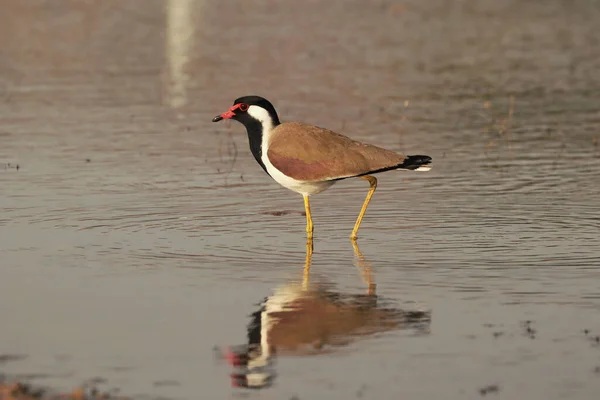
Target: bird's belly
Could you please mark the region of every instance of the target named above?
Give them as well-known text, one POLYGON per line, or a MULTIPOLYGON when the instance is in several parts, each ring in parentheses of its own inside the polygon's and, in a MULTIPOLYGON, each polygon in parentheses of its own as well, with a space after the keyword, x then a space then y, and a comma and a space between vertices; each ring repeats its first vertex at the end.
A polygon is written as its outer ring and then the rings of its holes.
POLYGON ((334 184, 337 181, 323 181, 309 182, 297 180, 287 176, 272 166, 267 165, 267 171, 274 180, 281 185, 291 190, 304 195, 310 195, 319 193, 325 190, 334 184))

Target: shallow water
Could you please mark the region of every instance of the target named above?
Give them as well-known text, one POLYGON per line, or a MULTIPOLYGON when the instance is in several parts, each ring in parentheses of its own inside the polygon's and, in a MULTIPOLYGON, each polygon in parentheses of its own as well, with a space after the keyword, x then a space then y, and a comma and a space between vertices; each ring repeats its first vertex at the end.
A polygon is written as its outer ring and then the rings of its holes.
MULTIPOLYGON (((255 1, 251 6, 235 1, 193 1, 63 2, 5 0, 0 18, 0 215, 0 354, 25 356, 0 363, 0 372, 59 388, 68 388, 99 376, 124 394, 187 398, 271 397, 276 398, 470 398, 591 399, 600 391, 600 324, 599 175, 600 43, 597 34, 600 10, 589 1, 519 1, 403 2, 350 0, 338 3, 255 1), (403 326, 365 336, 352 337, 342 346, 322 346, 322 355, 277 357, 273 385, 259 393, 230 388, 231 367, 218 356, 228 346, 246 343, 246 327, 263 298, 303 278, 306 250, 302 198, 278 186, 254 163, 242 126, 231 123, 211 124, 211 117, 226 110, 236 97, 253 93, 272 99, 283 120, 300 120, 340 131, 349 136, 398 151, 433 156, 435 169, 427 173, 389 172, 378 176, 380 184, 360 229, 360 250, 371 268, 378 298, 395 310, 431 312, 427 330, 403 326)), ((316 238, 309 278, 341 296, 364 295, 368 291, 348 237, 368 186, 363 180, 343 181, 311 200, 316 238)))

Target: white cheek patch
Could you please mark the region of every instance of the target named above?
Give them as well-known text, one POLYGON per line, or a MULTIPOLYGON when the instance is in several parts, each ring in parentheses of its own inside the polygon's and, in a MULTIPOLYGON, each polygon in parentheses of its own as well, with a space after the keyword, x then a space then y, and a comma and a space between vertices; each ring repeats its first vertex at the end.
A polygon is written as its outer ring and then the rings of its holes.
POLYGON ((256 105, 252 105, 248 108, 247 112, 251 117, 257 120, 262 124, 263 130, 263 144, 265 136, 269 136, 273 128, 273 122, 271 116, 268 111, 261 107, 256 105))

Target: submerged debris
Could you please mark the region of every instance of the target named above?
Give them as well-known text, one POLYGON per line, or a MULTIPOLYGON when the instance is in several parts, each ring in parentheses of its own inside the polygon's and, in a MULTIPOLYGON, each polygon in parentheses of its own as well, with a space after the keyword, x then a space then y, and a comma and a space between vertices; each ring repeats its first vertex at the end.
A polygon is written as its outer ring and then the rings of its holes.
POLYGON ((589 329, 584 329, 583 332, 587 339, 591 342, 593 346, 600 346, 600 335, 593 335, 589 329))
POLYGON ((280 216, 297 213, 300 214, 305 215, 305 212, 296 211, 292 210, 283 210, 281 211, 265 211, 263 214, 267 215, 280 216))
POLYGON ((117 397, 109 393, 102 393, 93 387, 87 388, 81 387, 75 388, 71 393, 63 393, 57 394, 46 388, 40 387, 36 387, 32 385, 20 382, 16 382, 8 383, 2 382, 0 376, 0 400, 102 400, 124 400, 127 398, 121 397, 117 397))
POLYGON ((480 396, 486 396, 487 394, 498 393, 500 390, 498 385, 489 385, 479 389, 480 396))
POLYGON ((5 170, 8 169, 16 169, 14 170, 19 171, 20 167, 20 165, 18 164, 5 163, 1 165, 3 165, 5 170))
POLYGON ((9 362, 22 360, 26 358, 28 356, 21 354, 0 354, 0 363, 4 363, 9 362))
POLYGON ((522 322, 522 326, 524 329, 524 335, 530 338, 531 339, 535 339, 536 337, 537 330, 532 327, 532 325, 533 321, 529 320, 522 322))

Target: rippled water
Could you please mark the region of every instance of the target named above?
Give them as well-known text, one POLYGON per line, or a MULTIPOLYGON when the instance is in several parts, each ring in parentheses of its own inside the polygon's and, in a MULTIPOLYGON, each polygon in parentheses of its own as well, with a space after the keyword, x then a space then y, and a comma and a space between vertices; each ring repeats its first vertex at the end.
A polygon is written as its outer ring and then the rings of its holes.
POLYGON ((385 172, 361 227, 360 252, 372 270, 377 295, 369 294, 348 236, 368 187, 363 180, 343 181, 311 200, 316 239, 309 280, 326 285, 327 299, 372 297, 394 311, 431 313, 427 330, 399 326, 363 335, 333 334, 344 346, 317 345, 322 355, 277 357, 275 378, 265 395, 277 398, 476 398, 483 395, 537 399, 591 399, 600 391, 600 348, 595 339, 600 333, 600 247, 600 146, 600 44, 597 33, 600 10, 588 1, 407 1, 281 2, 193 1, 63 2, 6 0, 0 18, 0 312, 0 354, 27 356, 0 364, 0 371, 57 387, 70 387, 99 376, 128 395, 144 394, 172 398, 225 398, 246 395, 230 386, 231 367, 218 356, 227 346, 247 344, 247 326, 265 298, 302 279, 305 262, 303 202, 299 196, 278 186, 254 163, 241 125, 210 123, 213 116, 227 109, 235 97, 257 93, 272 100, 283 119, 317 124, 393 150, 433 156, 435 167, 430 173, 385 172))

